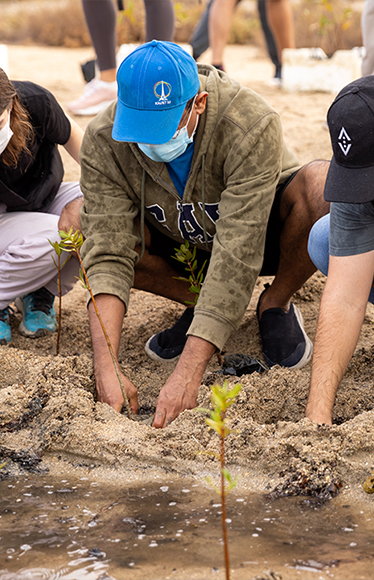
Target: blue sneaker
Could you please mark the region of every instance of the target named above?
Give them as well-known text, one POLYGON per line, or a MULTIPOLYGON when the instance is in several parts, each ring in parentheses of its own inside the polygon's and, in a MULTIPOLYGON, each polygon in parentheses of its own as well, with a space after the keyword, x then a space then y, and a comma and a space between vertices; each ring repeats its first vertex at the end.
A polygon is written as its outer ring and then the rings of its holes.
POLYGON ((42 288, 33 292, 16 299, 15 303, 18 309, 22 313, 23 318, 19 326, 19 330, 22 335, 32 338, 43 336, 49 332, 55 332, 57 329, 57 323, 53 304, 55 297, 44 286, 42 288))
POLYGON ((8 307, 0 311, 0 345, 4 345, 11 342, 11 334, 10 319, 12 311, 11 307, 8 307))

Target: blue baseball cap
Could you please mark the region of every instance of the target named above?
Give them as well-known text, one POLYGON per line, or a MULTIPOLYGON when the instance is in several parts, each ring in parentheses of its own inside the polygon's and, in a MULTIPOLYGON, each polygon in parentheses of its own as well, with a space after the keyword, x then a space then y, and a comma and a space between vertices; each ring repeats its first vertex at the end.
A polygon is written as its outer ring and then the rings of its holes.
POLYGON ((198 93, 200 84, 196 62, 184 49, 171 42, 153 40, 142 45, 125 58, 117 71, 118 99, 112 133, 113 140, 152 144, 162 144, 168 142, 174 135, 181 119, 186 103, 198 93))

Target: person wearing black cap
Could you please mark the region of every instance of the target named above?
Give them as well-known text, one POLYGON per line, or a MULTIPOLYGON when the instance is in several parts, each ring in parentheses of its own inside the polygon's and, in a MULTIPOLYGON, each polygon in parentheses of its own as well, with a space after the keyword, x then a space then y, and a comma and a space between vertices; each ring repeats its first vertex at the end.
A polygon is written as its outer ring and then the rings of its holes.
POLYGON ((313 358, 310 393, 306 409, 306 416, 317 423, 332 425, 332 411, 337 390, 356 346, 363 321, 368 300, 373 302, 374 250, 374 76, 368 76, 354 81, 342 89, 330 107, 327 118, 333 151, 333 156, 327 176, 324 193, 325 200, 331 203, 330 214, 323 217, 312 228, 309 238, 308 249, 312 260, 323 273, 328 274, 322 297, 313 358))

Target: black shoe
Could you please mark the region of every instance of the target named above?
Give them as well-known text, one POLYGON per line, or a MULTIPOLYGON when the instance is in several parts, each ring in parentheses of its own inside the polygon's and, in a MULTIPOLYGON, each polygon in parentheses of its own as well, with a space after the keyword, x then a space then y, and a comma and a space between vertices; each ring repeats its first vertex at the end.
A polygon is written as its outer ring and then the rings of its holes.
POLYGON ((262 342, 264 359, 269 366, 279 365, 285 367, 296 369, 304 366, 310 361, 313 351, 313 346, 311 341, 304 330, 302 315, 296 306, 291 301, 289 311, 285 312, 282 308, 272 308, 265 310, 259 319, 259 307, 261 299, 263 295, 270 286, 266 284, 265 289, 260 296, 257 306, 257 314, 262 342))
POLYGON ((177 360, 182 352, 187 340, 186 332, 187 332, 194 316, 194 308, 187 308, 179 320, 171 327, 152 336, 147 342, 145 346, 145 351, 151 359, 161 362, 173 362, 177 360))

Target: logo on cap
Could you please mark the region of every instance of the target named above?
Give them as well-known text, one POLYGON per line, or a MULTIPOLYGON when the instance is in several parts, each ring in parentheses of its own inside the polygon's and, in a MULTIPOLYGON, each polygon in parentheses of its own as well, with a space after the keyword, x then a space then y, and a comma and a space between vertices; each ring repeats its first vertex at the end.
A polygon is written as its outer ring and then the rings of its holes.
POLYGON ((159 105, 171 104, 171 101, 167 99, 171 93, 172 89, 172 88, 171 84, 170 84, 165 81, 158 81, 154 86, 154 93, 159 100, 154 104, 159 105))
POLYGON ((338 138, 338 143, 341 149, 345 156, 347 155, 352 145, 353 144, 349 143, 351 139, 346 131, 344 127, 342 127, 338 138))

